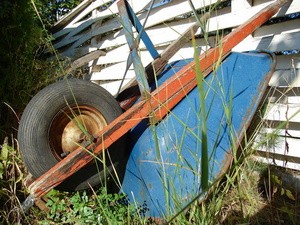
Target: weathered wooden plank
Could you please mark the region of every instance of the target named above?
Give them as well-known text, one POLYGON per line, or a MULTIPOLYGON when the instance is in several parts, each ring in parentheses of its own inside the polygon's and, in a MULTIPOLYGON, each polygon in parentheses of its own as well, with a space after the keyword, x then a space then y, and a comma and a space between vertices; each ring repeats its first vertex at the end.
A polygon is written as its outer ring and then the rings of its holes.
POLYGON ((280 34, 285 34, 289 33, 298 32, 300 31, 300 18, 292 20, 269 25, 267 25, 262 27, 254 32, 252 33, 253 37, 261 37, 272 36, 280 34))
MULTIPOLYGON (((96 71, 92 73, 92 75, 91 79, 94 80, 104 81, 105 80, 118 80, 122 79, 126 70, 126 62, 120 62, 122 63, 117 63, 113 65, 107 67, 103 69, 99 72, 96 71)), ((129 78, 134 78, 135 76, 133 69, 133 67, 131 66, 128 72, 126 77, 129 78)))
MULTIPOLYGON (((284 103, 287 101, 290 103, 298 103, 300 100, 300 85, 300 80, 294 80, 294 85, 297 86, 293 88, 288 86, 290 83, 286 80, 293 80, 289 78, 291 74, 290 70, 280 70, 274 72, 273 77, 270 79, 272 80, 274 76, 276 77, 280 76, 282 78, 279 82, 277 77, 276 85, 275 86, 274 81, 270 82, 274 87, 280 85, 290 89, 289 93, 283 92, 272 97, 269 103, 284 103)), ((112 66, 102 70, 100 72, 96 72, 92 73, 91 80, 96 81, 106 81, 115 82, 115 80, 119 80, 119 83, 121 83, 121 80, 124 73, 124 69, 126 68, 126 63, 118 63, 121 64, 116 67, 112 66)), ((191 58, 193 49, 188 47, 185 52, 182 48, 181 51, 182 55, 178 54, 172 57, 170 61, 174 61, 189 58, 191 58)), ((127 77, 134 79, 135 76, 133 71, 129 69, 127 77)), ((111 88, 107 90, 113 95, 117 94, 115 89, 111 88)), ((300 77, 300 70, 297 70, 296 77, 300 77)), ((284 112, 282 110, 282 115, 284 112)))
POLYGON ((52 28, 52 29, 56 31, 57 30, 61 29, 69 23, 70 21, 71 20, 79 14, 77 13, 79 13, 90 4, 94 1, 92 0, 83 0, 78 6, 73 9, 67 14, 58 21, 56 22, 52 28))
MULTIPOLYGON (((146 30, 147 33, 154 45, 156 46, 165 45, 163 44, 169 43, 177 39, 187 28, 193 24, 194 24, 193 20, 187 20, 185 21, 178 21, 167 24, 160 25, 147 29, 146 30), (162 35, 157 35, 160 34, 162 35)), ((106 37, 98 42, 97 47, 101 49, 109 48, 115 46, 126 44, 126 40, 124 37, 123 29, 106 37)), ((140 47, 141 49, 145 48, 145 46, 141 41, 140 47)))
POLYGON ((296 104, 300 105, 300 88, 298 87, 273 87, 268 91, 268 95, 267 102, 269 103, 273 103, 278 104, 276 103, 289 104, 296 104))
MULTIPOLYGON (((115 98, 118 93, 119 88, 121 91, 127 88, 131 83, 132 79, 124 79, 124 81, 120 80, 111 81, 106 83, 101 83, 100 81, 100 86, 101 86, 107 90, 114 96, 115 96, 115 98)), ((133 69, 132 72, 134 73, 133 69)))
MULTIPOLYGON (((244 51, 264 49, 276 51, 291 50, 300 48, 299 37, 300 39, 300 31, 295 33, 287 34, 279 34, 272 37, 261 38, 257 38, 247 37, 248 40, 244 40, 242 45, 237 46, 233 51, 244 51)), ((127 46, 122 46, 115 49, 109 52, 108 52, 106 56, 101 58, 96 64, 105 64, 111 62, 116 62, 124 60, 127 56, 129 51, 126 50, 127 46)), ((205 46, 206 43, 204 39, 198 41, 200 46, 205 46)), ((294 63, 298 63, 297 57, 293 58, 294 63)))
MULTIPOLYGON (((127 57, 129 53, 129 49, 127 45, 124 45, 119 47, 108 52, 105 57, 101 57, 97 62, 97 64, 104 64, 120 62, 127 60, 127 57)), ((191 45, 193 44, 189 43, 188 43, 183 46, 182 47, 172 59, 172 60, 184 57, 189 58, 193 56, 193 49, 191 45)), ((141 58, 144 65, 149 64, 152 59, 146 49, 140 49, 141 58)), ((209 46, 207 46, 206 41, 203 39, 196 39, 196 44, 200 53, 201 53, 209 48, 209 46)), ((168 45, 165 46, 162 46, 159 48, 156 49, 160 52, 159 53, 165 49, 168 45)))
MULTIPOLYGON (((211 21, 209 21, 209 26, 211 31, 219 30, 227 28, 232 28, 237 26, 245 21, 272 2, 275 2, 273 1, 269 1, 252 7, 247 9, 240 10, 230 13, 222 15, 212 15, 211 21)), ((289 7, 288 8, 288 9, 283 10, 272 17, 284 16, 282 15, 298 12, 300 11, 300 5, 296 2, 298 1, 293 1, 289 7)))
MULTIPOLYGON (((129 48, 127 45, 123 45, 119 47, 108 52, 107 53, 106 57, 97 59, 97 63, 98 65, 103 64, 116 63, 120 62, 124 62, 127 60, 130 50, 129 52, 129 48)), ((151 58, 150 54, 146 51, 141 50, 140 53, 142 61, 143 62, 151 60, 151 58)))
POLYGON ((293 32, 295 33, 278 34, 273 36, 263 37, 253 38, 251 35, 247 37, 244 41, 234 48, 233 50, 239 52, 252 50, 267 49, 270 51, 281 51, 299 49, 299 45, 298 40, 300 40, 300 32, 293 32))
MULTIPOLYGON (((60 37, 69 33, 70 33, 67 37, 62 40, 60 40, 67 44, 68 44, 67 40, 70 38, 73 37, 73 40, 71 43, 75 40, 76 40, 80 39, 80 35, 79 37, 74 37, 73 36, 90 26, 91 24, 112 16, 118 13, 116 2, 114 2, 109 8, 105 10, 100 12, 93 18, 88 18, 82 21, 79 21, 75 23, 70 23, 63 29, 53 34, 53 37, 56 38, 60 37)), ((133 7, 134 12, 138 12, 145 8, 150 0, 141 2, 137 0, 131 0, 131 4, 133 5, 132 9, 133 7)), ((115 29, 119 27, 114 21, 114 19, 111 19, 109 23, 112 23, 105 26, 109 27, 107 28, 115 29)), ((95 1, 88 11, 90 11, 94 10, 94 6, 99 4, 102 5, 103 1, 95 1)), ((103 33, 107 32, 105 29, 103 33)), ((80 19, 75 19, 76 21, 80 19)))
POLYGON ((300 120, 300 105, 298 104, 293 104, 275 103, 269 103, 265 114, 264 119, 269 120, 284 121, 299 122, 300 120))
POLYGON ((65 69, 66 73, 68 73, 75 69, 80 67, 83 66, 89 62, 89 61, 94 60, 100 57, 101 56, 105 56, 106 53, 100 50, 96 50, 80 58, 73 61, 68 68, 65 69))
POLYGON ((276 69, 300 69, 300 54, 291 54, 289 55, 278 55, 277 58, 277 62, 276 69))
MULTIPOLYGON (((70 22, 66 28, 71 25, 74 24, 90 14, 96 9, 110 2, 109 0, 102 1, 102 0, 100 1, 94 1, 89 5, 81 12, 70 22)), ((114 2, 110 7, 106 9, 101 12, 98 13, 101 14, 99 13, 103 14, 98 18, 107 17, 116 14, 118 11, 116 6, 116 2, 114 2)))
MULTIPOLYGON (((269 87, 268 93, 269 99, 271 98, 273 99, 269 101, 272 103, 276 103, 277 100, 283 97, 286 98, 292 98, 300 96, 300 87, 293 87, 285 86, 287 87, 282 86, 280 87, 269 87)), ((287 101, 281 103, 297 103, 299 102, 291 101, 286 100, 287 101)))
MULTIPOLYGON (((290 140, 292 140, 296 139, 300 141, 300 122, 294 122, 284 121, 281 125, 280 121, 275 121, 279 123, 277 124, 275 122, 274 120, 271 124, 274 128, 270 128, 266 126, 263 130, 263 134, 261 133, 260 135, 270 134, 272 135, 273 133, 275 140, 274 139, 271 141, 274 141, 274 146, 272 147, 275 147, 277 142, 279 143, 281 142, 281 138, 290 138, 290 140), (276 125, 279 125, 279 126, 276 127, 276 125), (275 139, 278 138, 278 140, 275 139)), ((299 152, 298 150, 294 150, 290 152, 292 156, 293 155, 297 155, 299 152)))
POLYGON ((260 143, 258 139, 258 143, 259 147, 254 149, 260 152, 265 152, 265 155, 271 153, 284 157, 290 157, 290 159, 298 159, 298 164, 300 160, 299 154, 299 150, 300 140, 298 137, 294 137, 284 136, 280 136, 274 135, 271 141, 269 138, 263 139, 262 137, 262 141, 264 141, 264 145, 260 147, 260 143))
MULTIPOLYGON (((276 130, 274 129, 286 129, 291 130, 292 133, 294 131, 292 130, 300 131, 300 121, 298 122, 287 121, 271 120, 263 120, 263 126, 266 128, 272 128, 269 130, 274 131, 276 130)), ((297 137, 300 137, 298 132, 297 137)))
POLYGON ((252 1, 246 0, 232 0, 231 3, 231 8, 232 12, 237 12, 247 9, 251 7, 252 1))
MULTIPOLYGON (((298 33, 295 34, 286 34, 286 37, 280 38, 282 34, 279 34, 274 38, 270 37, 267 39, 264 37, 258 38, 254 38, 251 36, 235 49, 235 51, 245 51, 257 49, 258 47, 266 49, 270 47, 274 51, 294 49, 300 48, 296 40, 300 37, 298 33), (284 45, 279 45, 278 41, 282 43, 282 39, 290 40, 288 42, 284 42, 283 41, 284 45), (271 46, 267 46, 269 41, 271 41, 271 46), (282 48, 279 49, 278 50, 277 46, 282 48)), ((163 25, 148 30, 147 32, 154 44, 157 46, 168 43, 176 39, 183 30, 189 23, 186 24, 181 22, 175 22, 171 24, 172 28, 168 26, 163 27, 163 25), (168 34, 159 36, 157 33, 168 34), (174 30, 172 29, 174 25, 174 30)), ((123 38, 121 31, 116 32, 118 33, 113 34, 97 44, 97 48, 106 48, 126 43, 124 36, 123 38)), ((278 28, 283 27, 280 31, 284 32, 288 29, 284 29, 284 27, 294 27, 293 31, 297 30, 297 22, 290 21, 284 23, 289 26, 274 25, 268 26, 268 30, 276 29, 278 34, 279 32, 278 28)), ((63 54, 69 56, 73 55, 75 50, 69 50, 63 54)), ((102 27, 103 30, 109 31, 112 27, 102 27)), ((69 39, 69 42, 75 41, 78 37, 74 38, 75 37, 69 39)), ((265 28, 261 28, 258 34, 262 34, 265 28)), ((85 37, 80 41, 85 41, 89 38, 85 37)), ((239 21, 236 17, 233 21, 239 21)), ((208 27, 212 27, 210 24, 208 27)), ((141 46, 143 49, 143 44, 141 46)))
POLYGON ((300 87, 300 69, 296 69, 290 68, 291 69, 280 70, 276 70, 273 75, 270 81, 269 85, 272 86, 283 86, 288 87, 286 86, 293 87, 300 87))
POLYGON ((289 157, 287 154, 286 156, 282 155, 275 154, 271 152, 259 151, 257 151, 253 153, 256 154, 255 159, 263 163, 270 164, 268 165, 273 165, 277 166, 291 169, 300 171, 300 168, 299 157, 289 157))
POLYGON ((274 128, 263 129, 260 134, 256 138, 256 145, 254 145, 255 153, 257 160, 262 161, 266 163, 293 169, 300 170, 300 156, 299 152, 300 136, 300 122, 291 122, 285 123, 285 121, 269 120, 271 121, 267 121, 266 126, 272 127, 274 128), (288 129, 278 129, 278 125, 282 128, 286 127, 288 129), (272 136, 266 136, 270 134, 272 136))
MULTIPOLYGON (((186 1, 174 0, 168 4, 168 7, 163 7, 152 9, 149 17, 147 21, 146 28, 159 24, 174 18, 181 15, 191 12, 190 4, 186 1)), ((72 48, 77 47, 94 36, 100 35, 112 30, 116 30, 122 27, 118 18, 114 18, 104 23, 102 27, 94 30, 85 34, 84 36, 72 37, 72 39, 68 38, 63 40, 65 45, 76 41, 71 47, 72 48)), ((195 7, 197 8, 201 8, 207 5, 213 4, 218 0, 205 0, 203 1, 194 1, 195 7)), ((143 25, 147 12, 143 12, 142 14, 138 15, 139 20, 143 25)), ((174 40, 177 38, 173 39, 174 40)))

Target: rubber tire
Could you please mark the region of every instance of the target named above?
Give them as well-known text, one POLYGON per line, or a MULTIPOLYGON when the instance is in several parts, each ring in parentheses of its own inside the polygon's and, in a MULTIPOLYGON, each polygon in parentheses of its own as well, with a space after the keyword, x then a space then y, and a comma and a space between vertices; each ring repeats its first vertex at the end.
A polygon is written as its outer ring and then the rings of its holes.
MULTIPOLYGON (((59 81, 43 89, 34 96, 25 109, 20 121, 18 133, 18 138, 21 156, 29 173, 32 174, 33 178, 37 178, 46 172, 56 164, 60 160, 52 154, 49 142, 49 130, 53 119, 58 112, 62 109, 76 104, 80 106, 82 104, 93 107, 99 111, 103 116, 108 124, 120 115, 122 111, 119 105, 112 95, 103 88, 91 82, 82 80, 73 79, 69 80, 59 81), (65 103, 68 102, 69 106, 65 103)), ((57 187, 58 190, 69 191, 87 189, 91 186, 96 186, 102 183, 104 179, 108 178, 106 174, 115 174, 113 168, 117 171, 120 164, 124 157, 126 149, 124 137, 112 145, 105 153, 110 155, 111 163, 107 161, 107 173, 103 172, 104 168, 102 163, 92 163, 86 166, 74 174, 57 187)))

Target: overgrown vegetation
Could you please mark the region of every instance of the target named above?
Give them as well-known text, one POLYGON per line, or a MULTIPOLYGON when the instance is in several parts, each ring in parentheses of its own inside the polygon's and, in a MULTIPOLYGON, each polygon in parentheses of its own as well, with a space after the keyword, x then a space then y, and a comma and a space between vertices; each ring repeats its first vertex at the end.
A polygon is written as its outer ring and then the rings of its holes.
MULTIPOLYGON (((152 220, 143 217, 143 207, 136 208, 134 204, 129 205, 125 195, 107 193, 106 189, 93 190, 71 193, 66 193, 53 190, 39 202, 40 208, 36 207, 32 207, 26 214, 20 209, 20 205, 29 194, 25 186, 25 178, 27 174, 19 155, 17 142, 11 138, 7 138, 0 148, 1 152, 0 157, 0 169, 1 183, 0 200, 1 204, 0 215, 0 224, 6 225, 15 224, 31 225, 34 224, 72 224, 76 225, 81 224, 91 225, 98 224, 158 224, 162 221, 152 219, 152 220)), ((178 215, 172 220, 171 224, 283 224, 298 224, 299 219, 300 201, 297 191, 290 185, 284 184, 286 173, 282 170, 252 160, 251 156, 246 156, 240 163, 233 166, 231 172, 226 175, 226 182, 218 182, 209 197, 204 203, 195 202, 190 205, 189 210, 178 215)), ((248 153, 252 151, 248 149, 248 153)))
POLYGON ((14 1, 4 0, 0 2, 0 35, 1 33, 0 45, 0 137, 1 141, 12 133, 15 134, 18 126, 18 121, 20 114, 29 101, 36 92, 51 82, 54 82, 57 78, 65 75, 61 68, 63 62, 51 61, 46 61, 43 55, 45 49, 51 50, 51 38, 45 28, 48 28, 56 22, 56 15, 61 15, 71 9, 80 2, 79 0, 67 1, 27 0, 14 1), (33 4, 35 5, 40 14, 35 11, 33 4), (64 13, 60 10, 64 7, 64 13))
POLYGON ((109 194, 105 188, 102 188, 94 192, 77 192, 74 194, 62 194, 55 191, 50 192, 46 197, 48 199, 46 206, 49 207, 49 212, 45 218, 40 223, 45 225, 52 224, 124 224, 140 224, 147 220, 143 218, 142 209, 137 211, 134 205, 129 205, 126 199, 126 196, 119 194, 109 194))

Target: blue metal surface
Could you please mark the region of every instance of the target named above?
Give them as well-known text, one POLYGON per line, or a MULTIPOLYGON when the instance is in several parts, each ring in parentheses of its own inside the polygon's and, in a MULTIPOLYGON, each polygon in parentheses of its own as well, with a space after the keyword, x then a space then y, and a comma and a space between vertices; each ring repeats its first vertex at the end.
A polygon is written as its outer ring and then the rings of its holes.
MULTIPOLYGON (((191 92, 159 123, 151 126, 146 119, 133 129, 131 133, 131 151, 122 185, 122 191, 127 194, 131 201, 147 208, 146 216, 161 217, 173 215, 185 206, 195 197, 201 193, 201 138, 201 123, 206 122, 208 129, 209 173, 210 181, 214 181, 230 163, 232 146, 236 146, 243 136, 245 128, 250 123, 256 109, 267 85, 274 65, 273 58, 268 54, 252 52, 254 53, 231 53, 223 62, 217 71, 206 77, 204 86, 206 95, 205 103, 207 114, 207 120, 202 122, 199 94, 197 87, 191 92)), ((167 66, 158 81, 159 85, 192 59, 172 63, 167 66)))

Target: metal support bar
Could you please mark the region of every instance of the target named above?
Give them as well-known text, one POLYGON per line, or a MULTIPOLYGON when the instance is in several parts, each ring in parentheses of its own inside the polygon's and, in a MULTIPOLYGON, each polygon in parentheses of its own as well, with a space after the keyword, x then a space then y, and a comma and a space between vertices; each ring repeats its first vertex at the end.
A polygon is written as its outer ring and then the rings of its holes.
POLYGON ((139 20, 136 16, 134 12, 127 1, 126 0, 122 0, 118 2, 123 2, 120 4, 125 4, 125 6, 127 10, 128 16, 132 24, 135 28, 139 34, 147 49, 151 55, 154 60, 160 56, 153 44, 151 40, 145 31, 139 20))
POLYGON ((132 61, 134 68, 137 82, 138 82, 139 89, 141 94, 143 98, 147 98, 148 97, 150 93, 150 89, 144 67, 138 54, 138 42, 135 38, 134 40, 134 35, 132 29, 132 24, 129 18, 128 11, 126 5, 126 0, 121 0, 117 3, 118 7, 120 16, 123 28, 128 45, 130 49, 130 57, 132 61))
MULTIPOLYGON (((156 119, 161 119, 182 99, 192 90, 196 87, 195 63, 193 62, 184 67, 154 91, 152 92, 149 100, 142 100, 133 106, 98 133, 97 141, 86 149, 93 150, 94 154, 98 154, 105 150, 122 136, 135 126, 142 120, 150 115, 155 114, 156 119)), ((272 3, 239 27, 223 38, 220 45, 199 56, 200 67, 205 77, 212 69, 213 65, 230 53, 231 49, 243 40, 250 34, 264 23, 276 13, 289 0, 278 0, 272 3)), ((42 196, 93 160, 93 156, 88 151, 78 148, 58 163, 47 172, 32 183, 29 187, 31 194, 30 199, 34 199, 42 196)))

